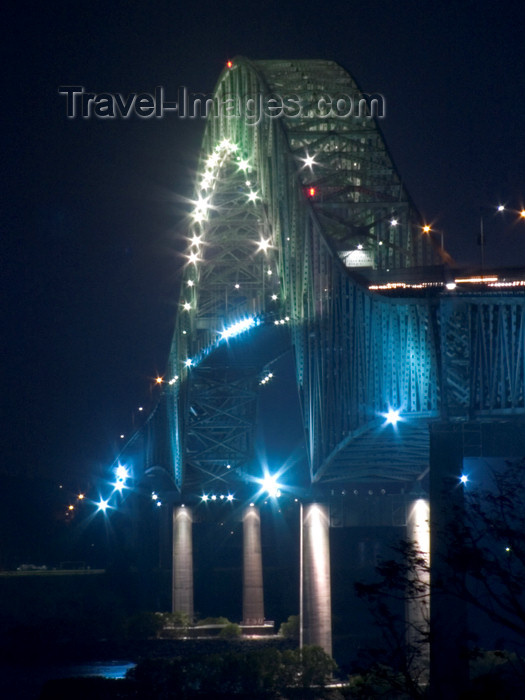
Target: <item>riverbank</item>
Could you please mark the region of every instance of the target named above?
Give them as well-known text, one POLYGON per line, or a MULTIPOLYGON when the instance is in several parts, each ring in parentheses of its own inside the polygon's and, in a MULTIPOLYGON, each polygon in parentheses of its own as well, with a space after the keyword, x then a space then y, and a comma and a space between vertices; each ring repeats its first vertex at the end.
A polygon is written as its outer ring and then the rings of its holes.
MULTIPOLYGON (((127 670, 143 659, 155 659, 190 658, 198 655, 223 654, 234 651, 250 652, 267 648, 275 648, 281 651, 295 646, 291 641, 275 636, 226 640, 217 638, 197 639, 155 639, 124 641, 112 641, 104 640, 82 644, 58 644, 35 648, 29 639, 25 652, 19 646, 16 650, 4 648, 0 670, 0 697, 12 700, 38 700, 47 683, 48 690, 56 679, 55 692, 59 686, 69 698, 79 696, 70 694, 71 684, 65 680, 74 677, 99 675, 109 679, 122 678, 127 670)), ((103 696, 97 695, 97 700, 102 700, 103 696)))

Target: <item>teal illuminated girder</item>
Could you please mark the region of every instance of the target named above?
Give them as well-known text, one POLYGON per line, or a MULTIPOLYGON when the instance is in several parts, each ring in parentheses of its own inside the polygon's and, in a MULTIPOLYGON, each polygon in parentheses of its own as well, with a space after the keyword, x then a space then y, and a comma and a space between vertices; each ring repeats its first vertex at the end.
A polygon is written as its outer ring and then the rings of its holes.
POLYGON ((482 299, 475 298, 393 299, 374 294, 359 283, 351 266, 365 264, 384 271, 436 264, 436 253, 421 232, 421 221, 393 165, 375 120, 366 111, 343 118, 319 110, 330 99, 349 95, 357 106, 362 96, 349 74, 330 61, 249 61, 239 57, 220 75, 209 110, 187 227, 188 248, 163 400, 168 417, 173 475, 179 488, 189 479, 222 478, 226 468, 245 467, 252 457, 258 383, 265 366, 292 343, 312 479, 412 479, 427 466, 427 420, 440 415, 462 416, 524 411, 524 304, 522 296, 482 299), (385 416, 390 409, 402 412, 398 430, 385 426, 385 416), (249 319, 247 327, 233 340, 221 335, 234 324, 249 319), (287 329, 275 345, 269 334, 271 326, 287 329), (275 115, 249 118, 262 107, 275 115))

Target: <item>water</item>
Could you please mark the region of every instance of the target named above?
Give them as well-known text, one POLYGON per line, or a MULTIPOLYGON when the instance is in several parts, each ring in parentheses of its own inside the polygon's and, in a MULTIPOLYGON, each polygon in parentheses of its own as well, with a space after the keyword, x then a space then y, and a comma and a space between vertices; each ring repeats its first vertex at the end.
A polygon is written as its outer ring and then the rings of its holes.
POLYGON ((38 665, 30 666, 26 665, 0 666, 0 699, 5 700, 37 700, 45 682, 49 680, 82 676, 86 677, 99 676, 114 679, 124 678, 128 670, 136 666, 132 662, 121 660, 113 660, 109 661, 95 661, 81 664, 61 665, 38 665))

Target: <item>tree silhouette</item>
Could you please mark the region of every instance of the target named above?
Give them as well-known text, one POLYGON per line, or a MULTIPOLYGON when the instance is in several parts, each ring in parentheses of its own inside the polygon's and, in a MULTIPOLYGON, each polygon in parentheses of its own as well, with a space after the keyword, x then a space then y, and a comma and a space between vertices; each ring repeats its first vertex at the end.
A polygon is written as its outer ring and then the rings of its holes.
POLYGON ((444 523, 430 522, 432 527, 440 530, 441 543, 430 564, 414 542, 404 539, 393 550, 391 559, 379 562, 374 582, 356 583, 357 595, 368 603, 372 616, 381 633, 381 647, 367 650, 361 659, 361 675, 354 691, 368 698, 373 687, 399 694, 391 697, 422 698, 427 692, 429 648, 433 638, 429 602, 442 596, 458 601, 455 611, 469 611, 469 620, 490 627, 498 649, 497 662, 488 671, 487 653, 474 646, 475 635, 464 629, 464 641, 472 659, 471 670, 471 692, 477 682, 475 674, 482 674, 487 683, 494 681, 500 689, 498 697, 517 698, 513 689, 525 682, 525 663, 522 658, 525 641, 525 460, 500 462, 485 460, 478 469, 478 477, 457 486, 459 490, 451 497, 448 516, 444 523), (409 615, 416 605, 423 614, 409 615))

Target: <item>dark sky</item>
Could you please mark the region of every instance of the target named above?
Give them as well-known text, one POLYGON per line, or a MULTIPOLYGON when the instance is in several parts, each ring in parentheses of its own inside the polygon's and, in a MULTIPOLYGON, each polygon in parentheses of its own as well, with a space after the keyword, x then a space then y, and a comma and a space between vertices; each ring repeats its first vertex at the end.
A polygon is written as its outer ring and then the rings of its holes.
MULTIPOLYGON (((189 196, 204 123, 170 117, 145 120, 67 119, 65 98, 57 93, 60 85, 81 85, 92 92, 151 92, 161 84, 169 97, 182 85, 192 92, 211 91, 226 59, 239 54, 255 59, 288 58, 325 58, 340 62, 366 91, 384 94, 388 111, 381 125, 394 160, 421 214, 444 232, 446 246, 458 263, 478 263, 479 208, 503 202, 518 209, 525 198, 525 111, 524 18, 519 2, 446 2, 397 1, 289 2, 107 2, 21 4, 4 14, 3 65, 4 70, 3 119, 2 293, 3 363, 2 473, 85 474, 99 470, 113 458, 121 432, 128 434, 135 409, 152 401, 151 379, 164 369, 175 315, 180 243, 177 225, 184 212, 183 195, 189 196)), ((487 213, 487 264, 525 265, 525 228, 511 213, 498 220, 487 213)))

